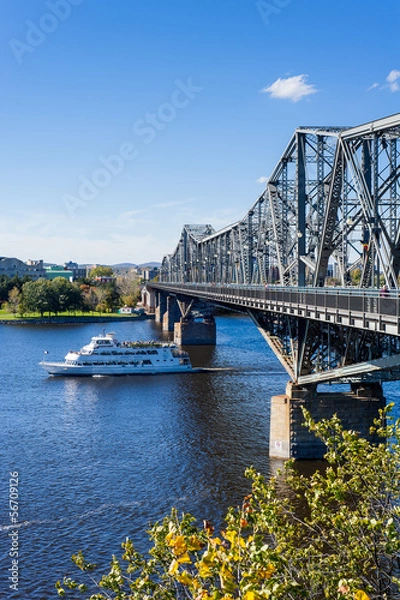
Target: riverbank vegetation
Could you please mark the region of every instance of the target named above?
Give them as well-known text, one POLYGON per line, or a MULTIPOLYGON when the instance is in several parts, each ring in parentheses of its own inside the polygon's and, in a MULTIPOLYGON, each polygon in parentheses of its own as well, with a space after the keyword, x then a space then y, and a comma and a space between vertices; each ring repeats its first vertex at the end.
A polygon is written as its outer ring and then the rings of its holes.
POLYGON ((250 468, 247 474, 252 481, 252 489, 240 508, 228 510, 224 529, 218 534, 207 520, 200 527, 191 515, 179 515, 176 510, 149 530, 151 548, 147 556, 139 554, 129 538, 122 544, 123 552, 121 559, 113 555, 108 573, 96 576, 96 568, 79 552, 72 557, 75 565, 87 574, 89 583, 80 584, 69 578, 56 584, 59 595, 77 598, 78 591, 91 600, 148 600, 152 599, 175 600, 286 600, 313 599, 392 600, 400 598, 399 562, 400 556, 400 421, 388 422, 385 411, 373 427, 382 441, 374 446, 353 431, 345 431, 336 417, 316 424, 305 411, 306 425, 327 444, 326 465, 309 478, 299 474, 295 463, 288 461, 283 472, 268 480, 250 468))
POLYGON ((140 281, 137 277, 125 276, 109 277, 103 278, 94 273, 93 277, 76 282, 71 282, 61 276, 52 280, 42 279, 33 282, 27 278, 21 279, 17 277, 11 278, 1 277, 0 282, 0 292, 1 318, 5 319, 9 318, 34 317, 69 315, 108 314, 117 312, 121 306, 136 306, 140 296, 140 281))

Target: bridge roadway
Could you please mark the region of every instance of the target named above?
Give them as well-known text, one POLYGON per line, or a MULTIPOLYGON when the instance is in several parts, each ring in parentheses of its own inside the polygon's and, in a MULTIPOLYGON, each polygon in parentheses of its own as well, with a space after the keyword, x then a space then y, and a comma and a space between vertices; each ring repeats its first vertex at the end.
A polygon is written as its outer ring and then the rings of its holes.
POLYGON ((227 285, 186 283, 159 283, 151 282, 151 287, 166 292, 197 298, 240 311, 257 310, 303 318, 396 336, 400 336, 400 294, 398 290, 390 290, 385 297, 376 289, 329 287, 310 288, 269 286, 231 284, 227 285))

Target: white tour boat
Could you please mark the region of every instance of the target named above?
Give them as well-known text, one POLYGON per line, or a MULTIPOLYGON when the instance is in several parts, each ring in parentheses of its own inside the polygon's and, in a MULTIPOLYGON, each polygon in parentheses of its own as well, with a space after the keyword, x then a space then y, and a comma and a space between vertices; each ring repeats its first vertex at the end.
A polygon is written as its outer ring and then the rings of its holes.
POLYGON ((84 346, 78 351, 69 351, 65 357, 64 362, 41 361, 39 364, 51 375, 96 376, 126 375, 188 372, 193 371, 188 353, 180 350, 176 344, 155 342, 118 342, 113 332, 93 337, 90 343, 84 346))

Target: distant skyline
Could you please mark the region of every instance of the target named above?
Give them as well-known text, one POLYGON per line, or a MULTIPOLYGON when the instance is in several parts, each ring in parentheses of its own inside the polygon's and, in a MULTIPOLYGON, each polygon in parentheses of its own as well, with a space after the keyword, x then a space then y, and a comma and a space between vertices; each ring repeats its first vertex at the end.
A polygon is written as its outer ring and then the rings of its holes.
POLYGON ((164 254, 173 252, 185 223, 210 223, 217 230, 243 217, 260 194, 296 127, 303 125, 355 125, 400 112, 400 5, 398 0, 388 0, 382 6, 371 0, 338 0, 333 3, 314 0, 168 0, 3 0, 0 9, 1 72, 0 111, 1 118, 0 255, 51 262, 106 263, 161 261, 164 254))

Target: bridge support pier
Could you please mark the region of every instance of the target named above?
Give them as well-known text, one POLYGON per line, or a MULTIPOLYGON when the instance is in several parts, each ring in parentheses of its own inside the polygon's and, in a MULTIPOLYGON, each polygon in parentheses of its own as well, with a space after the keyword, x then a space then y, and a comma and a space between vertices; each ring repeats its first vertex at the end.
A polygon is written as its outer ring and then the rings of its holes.
POLYGON ((174 332, 174 341, 179 345, 216 345, 216 328, 215 319, 212 317, 208 317, 201 321, 196 321, 189 319, 181 318, 179 322, 175 323, 174 332))
POLYGON ((175 323, 179 322, 181 315, 180 309, 175 297, 167 296, 166 299, 166 309, 163 315, 162 320, 162 327, 163 331, 169 332, 173 332, 175 323))
POLYGON ((385 407, 385 400, 380 384, 353 384, 350 392, 317 393, 316 386, 301 387, 289 382, 286 389, 286 394, 272 397, 271 401, 270 424, 270 456, 285 459, 291 458, 298 459, 322 459, 325 452, 325 445, 303 426, 304 421, 302 411, 303 407, 307 409, 316 421, 332 417, 335 413, 340 418, 345 429, 357 430, 362 437, 372 440, 369 429, 373 422, 374 418, 378 417, 378 410, 385 407))
POLYGON ((155 293, 153 289, 145 287, 142 291, 142 304, 148 314, 152 314, 155 312, 156 304, 155 293))
POLYGON ((156 292, 156 299, 155 318, 155 322, 161 324, 163 323, 163 319, 164 315, 167 311, 167 295, 161 292, 156 292))

